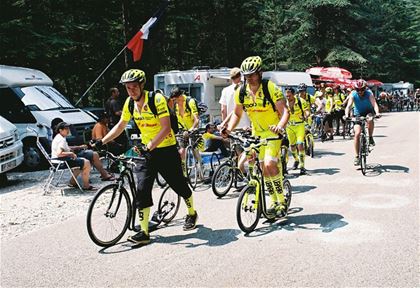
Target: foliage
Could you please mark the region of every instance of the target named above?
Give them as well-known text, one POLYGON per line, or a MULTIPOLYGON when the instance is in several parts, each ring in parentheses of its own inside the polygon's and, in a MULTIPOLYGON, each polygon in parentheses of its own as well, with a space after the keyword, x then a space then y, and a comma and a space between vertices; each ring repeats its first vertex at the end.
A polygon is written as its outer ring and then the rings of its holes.
MULTIPOLYGON (((265 70, 286 68, 300 71, 312 66, 341 66, 350 70, 355 77, 375 78, 385 82, 407 81, 419 83, 420 51, 420 9, 418 1, 412 0, 249 0, 177 0, 171 1, 163 17, 152 30, 145 44, 142 60, 133 64, 130 51, 125 51, 96 84, 82 104, 100 106, 110 87, 117 85, 119 77, 126 68, 136 67, 144 69, 148 77, 147 88, 153 87, 152 75, 160 71, 175 69, 189 69, 194 66, 227 67, 240 66, 241 60, 250 55, 259 55, 263 57, 265 70)), ((59 89, 74 103, 99 74, 147 20, 160 4, 160 0, 139 1, 129 0, 90 1, 40 0, 2 0, 0 4, 0 64, 30 67, 42 70, 52 77, 59 89)))

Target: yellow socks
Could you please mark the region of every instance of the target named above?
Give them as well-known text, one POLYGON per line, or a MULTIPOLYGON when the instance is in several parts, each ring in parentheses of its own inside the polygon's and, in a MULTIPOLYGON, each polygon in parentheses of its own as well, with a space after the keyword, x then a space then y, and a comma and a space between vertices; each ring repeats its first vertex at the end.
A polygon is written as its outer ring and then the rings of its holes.
POLYGON ((185 203, 188 209, 188 215, 195 215, 195 210, 193 204, 193 196, 192 194, 189 198, 185 199, 184 198, 185 202, 185 203))
POLYGON ((283 193, 283 182, 282 180, 283 178, 280 172, 277 176, 271 177, 271 179, 273 183, 275 194, 277 196, 278 202, 282 203, 283 204, 285 203, 285 199, 283 193))
POLYGON ((277 202, 277 198, 274 187, 272 180, 272 178, 268 176, 267 175, 264 179, 264 182, 266 190, 269 194, 272 201, 272 203, 277 202))
POLYGON ((293 156, 295 161, 299 161, 298 152, 296 148, 295 150, 291 150, 293 156))
POLYGON ((149 231, 148 233, 149 227, 149 221, 150 207, 146 207, 148 208, 139 209, 139 218, 141 230, 144 231, 145 234, 149 235, 149 231))
POLYGON ((299 168, 303 168, 305 165, 304 166, 305 158, 305 151, 303 150, 304 151, 299 151, 299 168))

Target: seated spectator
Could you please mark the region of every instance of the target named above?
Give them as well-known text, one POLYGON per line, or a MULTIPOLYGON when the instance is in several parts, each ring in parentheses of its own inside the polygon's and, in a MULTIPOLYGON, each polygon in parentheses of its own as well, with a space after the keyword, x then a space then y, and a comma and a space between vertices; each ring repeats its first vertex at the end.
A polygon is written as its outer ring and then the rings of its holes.
MULTIPOLYGON (((69 147, 65 138, 69 133, 69 127, 70 125, 64 122, 62 122, 56 125, 56 134, 52 142, 51 149, 52 149, 51 158, 53 158, 52 162, 55 163, 59 163, 59 161, 53 159, 58 158, 67 162, 70 167, 78 167, 81 169, 74 172, 74 176, 77 177, 81 171, 82 175, 82 188, 85 190, 98 190, 89 184, 89 178, 91 167, 90 162, 86 159, 77 156, 69 147)), ((69 186, 77 187, 77 185, 74 178, 72 177, 69 182, 69 186)))
MULTIPOLYGON (((87 145, 69 146, 66 140, 66 144, 72 152, 76 153, 77 157, 85 158, 86 159, 90 161, 93 165, 99 172, 101 176, 101 180, 104 181, 112 181, 115 179, 112 174, 108 173, 103 167, 102 163, 99 158, 99 154, 90 149, 86 149, 89 147, 87 145)), ((66 125, 68 132, 71 125, 64 122, 61 122, 54 127, 53 127, 57 134, 56 136, 58 135, 58 131, 59 125, 64 125, 60 123, 64 123, 69 126, 67 126, 66 125)), ((67 132, 66 136, 69 134, 67 132)))
MULTIPOLYGON (((106 113, 102 113, 99 118, 98 121, 93 128, 92 133, 92 141, 101 140, 109 131, 108 125, 109 119, 108 115, 106 113)), ((125 152, 124 149, 123 145, 120 144, 114 141, 110 141, 112 142, 107 143, 107 150, 116 155, 121 154, 125 152)))
POLYGON ((223 158, 224 157, 228 157, 229 153, 226 148, 225 143, 226 140, 223 137, 215 135, 216 127, 214 124, 207 124, 206 127, 206 131, 202 136, 205 141, 205 148, 206 146, 205 152, 213 152, 218 150, 219 149, 221 150, 223 158))

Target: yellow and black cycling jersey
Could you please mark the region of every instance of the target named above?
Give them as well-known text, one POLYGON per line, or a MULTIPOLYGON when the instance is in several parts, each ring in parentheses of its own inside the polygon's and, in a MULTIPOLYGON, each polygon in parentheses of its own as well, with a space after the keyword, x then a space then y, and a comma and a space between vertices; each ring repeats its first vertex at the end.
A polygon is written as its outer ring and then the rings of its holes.
POLYGON ((346 96, 342 93, 336 93, 338 94, 334 94, 333 99, 335 106, 335 110, 341 110, 345 108, 342 108, 342 105, 344 101, 346 98, 346 96))
MULTIPOLYGON (((250 90, 249 86, 247 83, 243 104, 240 101, 240 89, 236 89, 234 96, 235 103, 238 105, 243 105, 244 109, 246 112, 252 124, 252 134, 255 136, 259 136, 265 138, 278 136, 269 130, 269 126, 278 124, 280 120, 278 112, 274 110, 272 106, 269 101, 266 101, 265 107, 263 106, 264 100, 264 95, 261 83, 258 90, 255 95, 255 100, 253 94, 250 90)), ((275 103, 280 100, 284 99, 283 93, 272 81, 268 81, 267 87, 271 98, 274 104, 275 103)))
POLYGON ((327 113, 331 113, 333 109, 334 105, 334 100, 332 96, 327 96, 326 101, 325 108, 325 112, 327 113))
POLYGON ((292 124, 302 122, 305 122, 304 111, 310 111, 310 108, 308 104, 304 99, 300 98, 301 105, 302 107, 299 106, 298 97, 294 96, 295 100, 292 108, 288 102, 288 108, 290 116, 289 119, 289 123, 292 124))
POLYGON ((308 105, 309 106, 313 106, 317 105, 315 103, 316 98, 312 95, 311 96, 308 92, 307 94, 306 92, 305 97, 300 96, 300 98, 306 101, 308 105))
POLYGON ((187 103, 187 97, 186 95, 182 95, 183 101, 182 100, 183 109, 179 109, 178 104, 175 105, 175 111, 178 119, 179 127, 182 129, 188 130, 192 128, 194 123, 194 115, 198 115, 198 108, 197 108, 195 100, 191 97, 188 104, 187 103), (181 116, 180 111, 184 110, 183 116, 181 116), (189 110, 186 106, 187 104, 190 109, 189 110))
MULTIPOLYGON (((148 105, 149 91, 144 91, 145 95, 144 104, 140 112, 137 106, 138 105, 134 105, 134 111, 132 116, 129 110, 129 105, 130 97, 127 98, 123 107, 121 118, 123 121, 128 122, 133 117, 135 122, 139 129, 141 133, 141 142, 146 145, 158 134, 161 130, 160 118, 169 117, 169 111, 167 105, 166 98, 162 94, 158 93, 155 94, 154 98, 157 114, 155 116, 148 105)), ((175 145, 176 141, 174 133, 171 128, 171 131, 157 147, 160 148, 175 145)))

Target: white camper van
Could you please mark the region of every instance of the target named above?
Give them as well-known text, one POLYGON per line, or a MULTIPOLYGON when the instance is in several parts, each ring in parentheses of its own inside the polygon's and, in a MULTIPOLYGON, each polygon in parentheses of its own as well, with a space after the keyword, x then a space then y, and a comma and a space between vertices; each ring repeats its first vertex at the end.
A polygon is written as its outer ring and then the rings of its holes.
POLYGON ((40 164, 42 159, 42 155, 36 146, 36 133, 31 130, 35 130, 40 136, 47 149, 52 136, 51 123, 55 118, 60 118, 74 126, 78 135, 71 135, 68 139, 69 145, 82 141, 84 133, 93 128, 95 121, 93 117, 80 109, 76 108, 58 91, 53 86, 53 81, 45 74, 38 70, 19 67, 0 65, 0 100, 2 104, 0 107, 0 115, 18 127, 19 136, 23 143, 24 159, 24 164, 29 168, 37 168, 40 164))
MULTIPOLYGON (((208 112, 210 115, 210 121, 214 121, 215 118, 220 118, 221 114, 219 102, 223 88, 230 85, 230 78, 229 74, 230 68, 210 69, 207 67, 198 67, 191 70, 180 71, 176 70, 165 72, 160 72, 154 76, 154 90, 160 89, 167 95, 169 95, 172 87, 176 86, 185 91, 191 96, 204 103, 208 106, 208 112)), ((306 84, 310 93, 314 88, 310 75, 304 72, 274 71, 268 71, 263 73, 263 78, 268 78, 278 85, 284 87, 289 86, 296 87, 302 83, 306 84)))
POLYGON ((0 116, 0 184, 3 185, 7 179, 6 172, 18 166, 22 163, 23 159, 23 153, 22 149, 23 145, 20 139, 16 126, 11 123, 4 118, 0 116))

